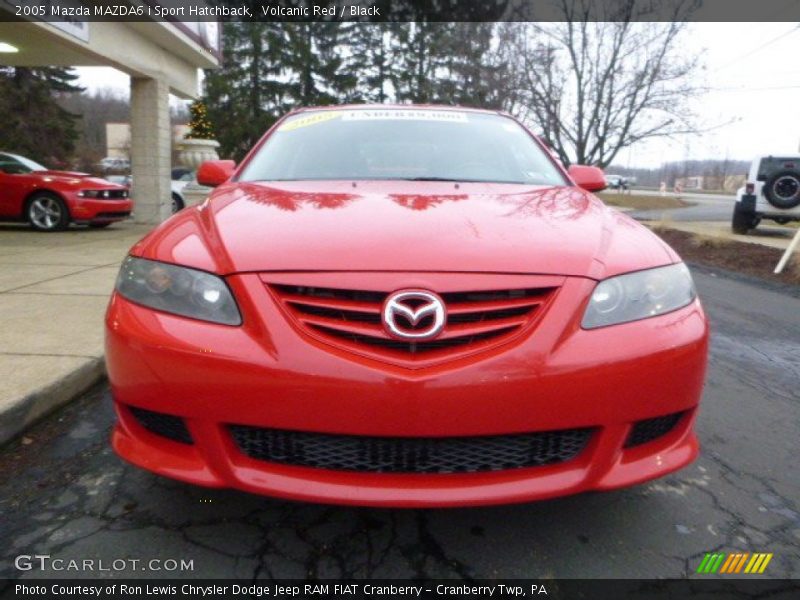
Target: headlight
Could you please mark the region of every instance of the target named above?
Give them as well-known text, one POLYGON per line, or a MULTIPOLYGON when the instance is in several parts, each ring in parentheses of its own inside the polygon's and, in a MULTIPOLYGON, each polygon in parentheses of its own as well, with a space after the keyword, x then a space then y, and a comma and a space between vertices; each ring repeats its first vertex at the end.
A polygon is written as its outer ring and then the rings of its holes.
POLYGON ((581 323, 584 329, 589 329, 638 320, 664 314, 687 305, 693 301, 696 296, 694 285, 688 269, 683 263, 613 277, 600 282, 595 288, 581 323))
POLYGON ((202 271, 134 257, 127 257, 123 263, 116 284, 116 290, 127 299, 151 308, 196 319, 229 325, 240 325, 242 321, 237 305, 228 287, 223 279, 202 271))
POLYGON ((77 194, 78 196, 83 198, 106 199, 113 199, 128 198, 128 190, 80 190, 77 194))
POLYGON ((110 192, 107 190, 82 190, 78 192, 78 196, 88 198, 106 198, 106 199, 110 197, 110 192))

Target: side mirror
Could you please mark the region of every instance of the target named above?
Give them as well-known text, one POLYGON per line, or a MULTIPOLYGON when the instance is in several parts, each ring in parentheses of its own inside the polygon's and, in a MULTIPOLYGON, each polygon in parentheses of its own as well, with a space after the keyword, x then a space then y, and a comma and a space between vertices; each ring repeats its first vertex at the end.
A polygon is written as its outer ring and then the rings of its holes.
POLYGON ((197 182, 201 185, 209 187, 216 187, 226 182, 232 175, 236 166, 234 161, 230 160, 214 160, 202 162, 197 172, 197 182))
POLYGON ((568 173, 577 186, 591 192, 598 192, 604 190, 607 186, 606 180, 603 170, 597 167, 582 165, 573 165, 568 168, 568 173))

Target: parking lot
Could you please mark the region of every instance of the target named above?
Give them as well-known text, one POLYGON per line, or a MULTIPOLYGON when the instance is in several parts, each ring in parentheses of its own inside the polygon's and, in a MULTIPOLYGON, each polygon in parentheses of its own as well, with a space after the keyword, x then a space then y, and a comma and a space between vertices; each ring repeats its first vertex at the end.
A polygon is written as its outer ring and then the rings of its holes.
MULTIPOLYGON (((712 323, 712 350, 704 402, 698 425, 703 450, 699 461, 672 476, 635 488, 515 506, 450 510, 398 510, 349 508, 292 503, 224 490, 206 490, 163 479, 122 463, 110 449, 107 441, 113 418, 108 389, 103 384, 0 451, 0 539, 5 540, 0 572, 4 578, 27 575, 13 567, 16 555, 41 553, 64 559, 191 559, 193 572, 124 572, 132 576, 271 578, 333 577, 428 578, 537 577, 572 578, 617 577, 684 577, 693 574, 706 551, 774 553, 765 577, 794 578, 800 576, 800 466, 797 461, 800 420, 800 296, 699 268, 693 273, 712 323)), ((66 575, 93 577, 95 573, 71 573, 66 575)))

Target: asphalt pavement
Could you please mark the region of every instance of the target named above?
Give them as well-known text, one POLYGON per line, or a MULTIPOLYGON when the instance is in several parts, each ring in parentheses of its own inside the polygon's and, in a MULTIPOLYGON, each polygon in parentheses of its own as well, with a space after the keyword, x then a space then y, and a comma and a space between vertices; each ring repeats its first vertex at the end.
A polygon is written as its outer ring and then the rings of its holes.
MULTIPOLYGON (((609 493, 592 493, 543 502, 492 508, 432 510, 361 509, 285 502, 227 490, 207 490, 164 479, 125 464, 111 452, 107 440, 113 419, 108 390, 103 384, 29 431, 23 439, 0 450, 0 577, 63 576, 65 572, 18 571, 13 564, 18 555, 46 554, 60 559, 191 559, 193 571, 150 571, 132 566, 118 575, 140 576, 269 578, 286 577, 484 578, 539 577, 579 578, 616 577, 646 578, 692 576, 705 552, 767 552, 775 554, 763 578, 800 577, 800 388, 800 297, 705 269, 695 271, 696 281, 712 322, 712 348, 708 380, 698 427, 703 452, 696 463, 673 475, 638 487, 609 493)), ((97 572, 66 572, 70 576, 97 577, 97 572)))
MULTIPOLYGON (((692 206, 674 209, 662 209, 629 211, 629 215, 639 220, 660 220, 665 213, 674 221, 730 221, 735 200, 735 194, 730 195, 695 193, 682 193, 677 196, 693 204, 692 206)), ((631 193, 642 195, 659 196, 659 192, 644 190, 635 190, 631 193)))

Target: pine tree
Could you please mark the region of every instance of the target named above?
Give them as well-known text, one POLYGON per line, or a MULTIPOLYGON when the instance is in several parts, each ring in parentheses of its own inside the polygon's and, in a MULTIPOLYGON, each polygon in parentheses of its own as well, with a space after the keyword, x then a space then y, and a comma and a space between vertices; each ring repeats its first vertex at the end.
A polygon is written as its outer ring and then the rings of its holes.
POLYGON ((285 65, 291 74, 289 87, 293 102, 298 106, 325 105, 339 103, 355 89, 358 79, 344 68, 344 60, 341 53, 340 35, 343 31, 341 23, 319 22, 311 23, 285 23, 287 57, 285 65))
POLYGON ((393 80, 398 100, 405 102, 454 104, 490 108, 500 108, 504 95, 503 65, 492 46, 495 28, 494 23, 426 22, 397 24, 393 38, 393 53, 397 57, 393 80))
POLYGON ((284 70, 284 27, 278 23, 226 23, 223 29, 223 62, 220 69, 205 70, 204 99, 208 109, 208 116, 216 131, 222 156, 240 159, 270 126, 291 107, 284 70))
POLYGON ((390 99, 391 84, 394 74, 393 57, 391 46, 391 41, 397 26, 391 23, 377 23, 349 22, 343 24, 343 42, 347 44, 347 55, 343 66, 352 76, 355 81, 355 88, 342 100, 347 103, 360 102, 369 102, 384 103, 390 99))
POLYGON ((501 54, 494 49, 495 32, 493 23, 450 23, 412 22, 386 23, 334 22, 288 23, 249 23, 229 22, 223 28, 223 63, 220 69, 206 71, 204 100, 224 156, 240 158, 275 121, 289 110, 305 106, 366 102, 403 102, 460 104, 485 107, 499 107, 504 101, 506 80, 501 54))
POLYGON ((454 23, 449 25, 443 47, 446 57, 443 70, 446 74, 438 83, 440 97, 443 101, 454 104, 484 108, 501 109, 507 93, 506 67, 500 54, 493 48, 496 26, 492 23, 481 22, 479 23, 454 23))
POLYGON ((393 82, 397 98, 400 102, 423 103, 453 103, 454 87, 448 65, 452 58, 453 46, 453 30, 459 24, 442 22, 433 23, 424 21, 397 24, 393 38, 393 48, 397 67, 393 75, 393 82))
POLYGON ((304 106, 333 104, 345 101, 358 101, 358 78, 345 68, 342 53, 342 32, 340 23, 226 23, 223 32, 224 53, 222 68, 205 72, 204 100, 208 108, 208 116, 217 133, 221 155, 240 158, 280 116, 293 109, 304 106))
POLYGON ((75 82, 77 76, 71 69, 52 67, 38 68, 0 67, 0 113, 3 117, 0 121, 0 137, 4 150, 25 155, 53 167, 67 166, 71 163, 78 134, 76 123, 79 116, 69 112, 59 105, 58 100, 63 95, 83 91, 75 82))

